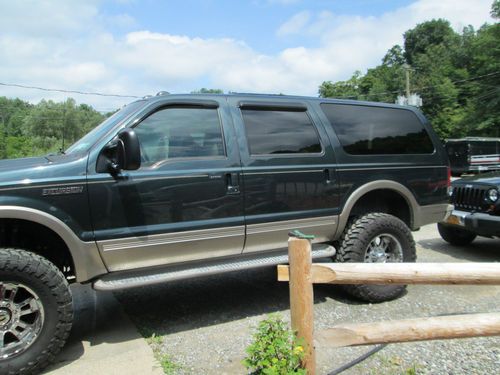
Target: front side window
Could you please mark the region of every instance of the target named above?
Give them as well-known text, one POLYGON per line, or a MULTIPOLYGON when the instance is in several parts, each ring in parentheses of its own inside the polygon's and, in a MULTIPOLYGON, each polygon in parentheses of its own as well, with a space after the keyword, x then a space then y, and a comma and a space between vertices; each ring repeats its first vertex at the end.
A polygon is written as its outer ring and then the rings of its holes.
POLYGON ((344 150, 349 154, 360 155, 406 154, 431 154, 434 150, 433 144, 423 125, 414 113, 404 109, 324 103, 320 106, 334 129, 344 150))
POLYGON ((194 158, 212 158, 225 156, 224 145, 222 131, 217 109, 197 108, 169 107, 155 112, 140 123, 135 129, 138 135, 141 147, 142 166, 149 167, 169 159, 194 158))
POLYGON ((251 155, 288 154, 295 154, 320 153, 322 150, 318 135, 309 117, 305 111, 270 110, 264 109, 242 109, 242 113, 248 142, 249 150, 251 155))

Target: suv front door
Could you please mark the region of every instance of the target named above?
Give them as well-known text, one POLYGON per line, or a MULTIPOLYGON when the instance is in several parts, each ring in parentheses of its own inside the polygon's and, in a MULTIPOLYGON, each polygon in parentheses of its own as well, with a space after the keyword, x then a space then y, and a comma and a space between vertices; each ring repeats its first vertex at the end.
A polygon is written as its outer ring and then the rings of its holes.
POLYGON ((231 120, 225 100, 221 98, 214 100, 192 100, 159 101, 130 121, 139 137, 142 161, 141 166, 137 171, 123 172, 115 177, 90 171, 88 175, 91 210, 95 237, 105 263, 111 271, 122 270, 238 254, 242 251, 244 240, 244 225, 242 199, 239 188, 240 168, 238 150, 229 140, 234 138, 231 120))

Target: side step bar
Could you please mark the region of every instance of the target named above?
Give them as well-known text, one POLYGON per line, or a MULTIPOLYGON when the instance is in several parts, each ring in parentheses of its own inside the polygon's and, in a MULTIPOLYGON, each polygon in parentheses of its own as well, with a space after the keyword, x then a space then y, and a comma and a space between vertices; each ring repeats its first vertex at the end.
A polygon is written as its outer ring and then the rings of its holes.
MULTIPOLYGON (((133 271, 126 271, 108 274, 97 280, 93 284, 93 288, 97 290, 105 290, 110 291, 157 284, 172 281, 241 270, 249 269, 288 263, 288 254, 286 248, 285 250, 264 254, 245 256, 241 256, 216 260, 194 264, 186 264, 174 266, 170 266, 166 268, 145 269, 133 271)), ((312 259, 331 257, 335 255, 336 251, 334 247, 324 244, 314 244, 312 248, 312 259)))

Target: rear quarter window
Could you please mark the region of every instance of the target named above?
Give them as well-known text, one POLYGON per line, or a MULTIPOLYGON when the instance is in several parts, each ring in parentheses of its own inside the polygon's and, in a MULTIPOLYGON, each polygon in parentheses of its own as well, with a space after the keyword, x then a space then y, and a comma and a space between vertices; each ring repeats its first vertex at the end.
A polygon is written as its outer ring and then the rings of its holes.
POLYGON ((421 122, 413 112, 405 109, 376 107, 366 106, 322 103, 321 108, 334 130, 345 152, 355 155, 413 154, 430 154, 434 152, 434 146, 426 130, 421 122))
POLYGON ((249 149, 251 155, 290 154, 314 154, 321 153, 322 149, 318 134, 311 120, 305 111, 270 110, 262 109, 242 109, 242 113, 249 149))

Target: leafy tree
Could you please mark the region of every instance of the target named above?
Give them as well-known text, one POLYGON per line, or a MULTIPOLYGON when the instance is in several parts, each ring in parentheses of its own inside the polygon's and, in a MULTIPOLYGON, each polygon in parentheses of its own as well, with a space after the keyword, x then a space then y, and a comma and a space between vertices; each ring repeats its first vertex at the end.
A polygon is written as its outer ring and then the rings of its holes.
POLYGON ((429 47, 437 45, 441 45, 445 47, 450 47, 455 43, 458 36, 451 27, 448 21, 442 19, 438 19, 422 23, 404 33, 404 55, 407 62, 412 65, 417 55, 426 53, 429 47))
POLYGON ((401 46, 400 45, 396 45, 390 48, 382 60, 382 64, 385 66, 391 67, 396 66, 402 66, 406 61, 404 56, 404 52, 401 46))
POLYGON ((500 0, 495 0, 492 5, 491 11, 490 13, 493 18, 498 19, 500 18, 500 0))
POLYGON ((471 77, 481 77, 468 82, 467 86, 472 94, 469 102, 471 109, 465 119, 466 123, 471 127, 471 135, 479 135, 500 137, 500 24, 488 26, 484 26, 479 29, 476 36, 470 46, 470 55, 471 65, 469 69, 471 77))
POLYGON ((222 89, 212 89, 202 88, 199 90, 190 92, 193 94, 222 94, 224 93, 222 89))
POLYGON ((60 103, 49 100, 43 100, 35 105, 23 101, 19 99, 10 99, 0 96, 0 158, 9 158, 39 155, 66 147, 78 139, 97 125, 106 117, 85 104, 77 105, 73 99, 68 99, 64 102, 60 103))
MULTIPOLYGON (((365 99, 373 101, 394 102, 398 94, 404 94, 405 88, 404 63, 411 63, 411 91, 419 94, 423 100, 422 110, 429 119, 438 135, 442 138, 473 135, 482 136, 500 136, 500 24, 485 24, 476 32, 472 26, 465 27, 461 34, 455 32, 446 20, 440 19, 422 23, 404 33, 404 49, 397 45, 389 49, 378 66, 368 69, 365 75, 356 71, 349 80, 336 82, 324 81, 319 88, 320 97, 348 97, 354 99, 365 99)), ((498 15, 499 4, 500 0, 496 0, 492 6, 492 16, 498 15)))
POLYGON ((350 79, 346 81, 341 81, 334 83, 330 81, 323 82, 319 88, 319 93, 320 97, 344 98, 345 99, 358 99, 360 96, 360 90, 359 86, 360 82, 361 72, 356 71, 350 79))

